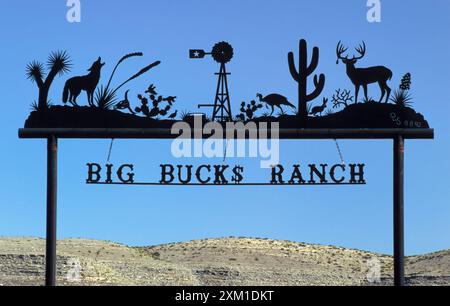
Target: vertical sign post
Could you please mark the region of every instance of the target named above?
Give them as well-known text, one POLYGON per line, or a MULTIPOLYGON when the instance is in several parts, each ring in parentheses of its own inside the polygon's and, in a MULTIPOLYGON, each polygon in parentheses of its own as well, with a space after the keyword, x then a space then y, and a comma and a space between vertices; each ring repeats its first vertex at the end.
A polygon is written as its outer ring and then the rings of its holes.
POLYGON ((394 161, 393 165, 394 169, 394 176, 393 180, 394 184, 394 214, 393 212, 394 220, 394 282, 395 286, 405 286, 404 265, 404 188, 404 137, 400 134, 394 138, 394 161))
POLYGON ((47 140, 47 213, 46 236, 46 269, 45 280, 46 286, 56 286, 56 248, 57 204, 57 153, 58 147, 56 135, 50 135, 47 140))

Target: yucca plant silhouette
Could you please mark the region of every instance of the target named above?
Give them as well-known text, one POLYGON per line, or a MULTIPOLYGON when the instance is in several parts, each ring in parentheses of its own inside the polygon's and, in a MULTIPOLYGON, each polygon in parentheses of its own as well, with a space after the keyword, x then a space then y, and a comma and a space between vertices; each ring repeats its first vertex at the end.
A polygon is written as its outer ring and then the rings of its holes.
POLYGON ((37 104, 34 108, 38 111, 46 111, 49 107, 48 96, 51 85, 57 75, 61 75, 70 71, 71 64, 70 62, 70 58, 66 51, 57 51, 51 53, 47 61, 46 65, 36 60, 31 62, 27 65, 26 70, 27 78, 31 80, 37 84, 39 91, 39 95, 37 104), (45 73, 45 66, 47 66, 48 72, 47 76, 45 73))
POLYGON ((157 61, 147 66, 131 77, 114 89, 111 89, 110 86, 115 73, 117 69, 120 65, 122 63, 126 60, 130 58, 139 56, 143 56, 143 52, 134 52, 136 53, 131 53, 124 56, 119 60, 114 69, 112 73, 106 86, 102 86, 97 90, 95 99, 97 107, 104 109, 110 109, 114 106, 116 99, 116 94, 119 89, 129 82, 137 78, 147 72, 152 68, 160 64, 160 61, 157 61))
POLYGON ((412 105, 412 98, 409 92, 411 85, 411 75, 410 73, 406 73, 403 77, 399 86, 399 89, 395 91, 393 95, 390 99, 393 103, 401 107, 411 107, 412 105))

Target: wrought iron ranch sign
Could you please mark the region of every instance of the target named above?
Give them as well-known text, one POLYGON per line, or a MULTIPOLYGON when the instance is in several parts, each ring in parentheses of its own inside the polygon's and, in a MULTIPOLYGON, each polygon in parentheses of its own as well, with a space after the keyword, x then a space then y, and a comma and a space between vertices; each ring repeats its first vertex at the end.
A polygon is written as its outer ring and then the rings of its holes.
MULTIPOLYGON (((330 59, 342 67, 342 76, 349 84, 349 88, 333 88, 319 64, 319 47, 311 47, 301 38, 296 52, 287 52, 284 62, 286 74, 292 78, 292 84, 297 90, 297 95, 289 97, 281 92, 273 92, 269 89, 256 89, 250 99, 234 101, 230 92, 228 63, 239 57, 230 43, 222 41, 205 50, 200 48, 188 50, 189 58, 196 61, 207 61, 218 66, 218 72, 214 74, 218 85, 211 92, 211 102, 197 105, 196 109, 190 111, 180 107, 177 93, 168 93, 151 80, 163 63, 155 59, 146 62, 141 69, 126 79, 117 81, 116 71, 128 62, 145 56, 140 52, 126 54, 112 65, 109 58, 93 56, 91 63, 77 63, 66 51, 52 52, 45 64, 35 59, 27 65, 27 77, 36 84, 38 95, 23 128, 18 131, 21 138, 46 138, 48 142, 46 285, 55 285, 56 265, 57 138, 154 139, 174 139, 174 143, 181 144, 178 157, 186 157, 184 143, 198 139, 210 144, 211 151, 217 150, 229 155, 228 144, 221 148, 220 143, 237 140, 322 139, 392 139, 394 163, 394 272, 396 285, 404 285, 403 177, 404 139, 433 139, 434 133, 427 121, 414 107, 422 105, 410 95, 413 77, 408 71, 394 72, 384 66, 365 66, 364 60, 376 61, 365 41, 352 49, 340 41, 336 43, 336 58, 330 59), (145 88, 132 88, 133 81, 144 77, 150 80, 145 88), (86 74, 68 76, 75 62, 82 68, 87 70, 86 74), (54 79, 64 77, 64 88, 52 89, 54 79), (397 85, 392 81, 394 74, 400 81, 397 85), (324 94, 324 88, 333 93, 329 96, 324 94), (104 76, 106 67, 112 74, 104 76)), ((132 164, 115 165, 91 162, 87 164, 87 184, 100 184, 186 186, 254 186, 361 185, 367 183, 364 176, 365 166, 362 162, 330 165, 322 163, 283 165, 273 158, 261 164, 260 182, 246 181, 244 166, 228 164, 204 164, 200 165, 155 163, 155 169, 138 169, 132 164), (159 176, 144 180, 145 172, 156 170, 159 176)))
POLYGON ((226 64, 232 60, 234 55, 234 48, 228 42, 220 42, 213 46, 211 52, 198 49, 190 50, 189 54, 191 59, 199 59, 210 55, 220 66, 215 95, 213 104, 199 104, 199 108, 210 107, 213 111, 206 113, 188 112, 177 109, 177 96, 162 94, 155 84, 151 84, 135 97, 130 97, 128 86, 134 80, 156 70, 161 61, 155 61, 149 64, 117 86, 113 86, 114 76, 119 66, 133 58, 144 56, 141 52, 127 54, 118 61, 106 83, 100 84, 101 74, 105 64, 100 57, 93 62, 86 75, 73 77, 68 79, 61 94, 62 100, 61 105, 50 105, 48 96, 53 80, 68 73, 73 65, 67 52, 55 52, 50 55, 46 66, 38 61, 33 61, 27 65, 27 77, 36 83, 39 93, 37 102, 32 105, 33 110, 25 123, 25 128, 116 129, 141 129, 152 130, 171 129, 176 122, 193 123, 195 115, 200 116, 204 123, 215 122, 224 125, 228 122, 278 123, 281 129, 356 129, 378 129, 401 128, 429 129, 429 125, 423 116, 414 110, 409 90, 411 85, 411 73, 405 73, 401 82, 393 92, 388 84, 394 73, 385 66, 355 67, 366 55, 366 43, 354 49, 356 54, 350 56, 347 48, 339 42, 336 48, 337 63, 342 62, 345 66, 346 75, 354 86, 354 92, 346 89, 336 89, 333 97, 324 97, 317 102, 324 89, 326 78, 324 74, 315 74, 319 64, 319 48, 313 47, 311 59, 308 55, 308 47, 305 40, 300 40, 297 61, 293 52, 289 52, 285 68, 291 75, 294 83, 298 88, 298 97, 289 99, 279 93, 255 93, 255 99, 247 102, 238 103, 239 114, 233 115, 226 64), (381 90, 380 100, 376 101, 368 97, 368 88, 369 84, 378 84, 381 90), (81 103, 80 96, 82 92, 86 92, 86 99, 81 103), (364 96, 358 95, 361 87, 364 91, 364 96), (314 90, 308 92, 310 82, 314 90))
POLYGON ((359 184, 364 185, 366 182, 364 176, 364 164, 350 164, 348 173, 346 173, 346 166, 342 164, 335 164, 330 167, 326 164, 316 165, 311 163, 307 167, 307 172, 302 173, 300 165, 293 165, 289 171, 282 165, 276 165, 266 174, 267 178, 267 182, 251 183, 245 182, 244 171, 244 167, 237 165, 233 166, 227 165, 202 165, 195 167, 192 165, 180 165, 164 164, 160 165, 161 174, 158 182, 144 182, 135 180, 135 166, 132 164, 124 164, 119 166, 116 172, 113 164, 107 164, 103 167, 97 163, 88 163, 87 184, 152 185, 183 185, 216 186, 233 185, 237 186, 260 185, 344 185, 348 184, 353 185, 359 184))

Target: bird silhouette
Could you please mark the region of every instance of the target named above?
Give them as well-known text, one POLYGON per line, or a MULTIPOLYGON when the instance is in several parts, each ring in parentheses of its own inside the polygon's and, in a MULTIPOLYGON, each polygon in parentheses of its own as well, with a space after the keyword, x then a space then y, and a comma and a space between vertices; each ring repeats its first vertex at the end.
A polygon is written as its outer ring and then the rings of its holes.
POLYGON ((178 97, 174 96, 170 96, 164 99, 163 100, 167 102, 171 105, 176 101, 174 100, 178 97))
POLYGON ((272 116, 274 112, 274 108, 277 107, 281 110, 282 114, 284 112, 281 106, 281 105, 285 105, 295 109, 296 107, 292 104, 289 102, 287 98, 279 94, 271 94, 264 97, 260 94, 258 92, 257 97, 260 100, 258 101, 266 103, 266 108, 268 104, 270 106, 271 106, 272 111, 270 115, 271 116, 272 116))
POLYGON ((175 112, 171 114, 168 118, 171 119, 175 119, 177 116, 177 111, 178 113, 177 109, 175 112))
POLYGON ((146 93, 150 94, 151 95, 157 95, 156 88, 154 85, 155 84, 151 84, 145 92, 146 93))

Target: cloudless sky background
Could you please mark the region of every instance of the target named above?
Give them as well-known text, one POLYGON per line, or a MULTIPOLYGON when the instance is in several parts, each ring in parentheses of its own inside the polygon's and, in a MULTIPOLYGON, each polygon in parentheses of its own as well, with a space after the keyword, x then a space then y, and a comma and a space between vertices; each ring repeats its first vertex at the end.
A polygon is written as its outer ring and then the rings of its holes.
MULTIPOLYGON (((154 82, 161 95, 177 95, 176 109, 194 111, 198 103, 212 103, 216 81, 214 74, 219 67, 212 59, 190 60, 187 53, 190 48, 210 49, 217 41, 229 41, 235 49, 235 57, 228 65, 231 96, 235 114, 241 101, 254 99, 257 92, 283 94, 297 105, 297 86, 290 76, 287 63, 287 53, 292 50, 297 57, 299 38, 307 39, 309 52, 314 45, 320 47, 320 61, 316 73, 325 73, 328 81, 321 96, 330 97, 336 88, 353 89, 342 64, 336 65, 335 45, 340 39, 351 48, 365 39, 368 53, 356 66, 385 65, 395 72, 390 86, 395 89, 406 72, 411 72, 414 108, 424 115, 436 132, 436 140, 409 140, 406 145, 406 253, 416 254, 450 248, 450 192, 448 174, 450 170, 449 105, 450 3, 446 1, 382 1, 382 23, 368 23, 366 0, 326 1, 276 1, 272 0, 184 1, 130 1, 82 0, 82 19, 80 24, 68 24, 66 1, 35 1, 2 1, 0 13, 1 43, 1 66, 0 159, 1 163, 0 190, 0 236, 45 236, 46 144, 44 140, 18 140, 17 131, 23 124, 37 95, 37 86, 25 78, 25 64, 35 59, 45 62, 51 50, 68 50, 74 65, 71 72, 54 80, 49 97, 53 103, 60 104, 63 83, 71 76, 84 74, 99 55, 106 63, 100 83, 105 83, 118 58, 129 52, 142 51, 146 56, 129 60, 121 66, 113 82, 118 84, 154 60, 161 60, 162 64, 144 76, 128 85, 134 106, 138 106, 136 96, 154 82)), ((339 141, 346 162, 366 162, 367 186, 265 187, 137 187, 89 186, 85 184, 87 162, 105 163, 109 146, 109 140, 60 140, 59 157, 58 238, 77 237, 111 240, 132 245, 147 245, 214 237, 237 236, 263 237, 342 246, 392 254, 392 141, 339 141)), ((158 181, 160 163, 190 164, 221 163, 221 160, 175 160, 170 154, 170 141, 118 140, 113 147, 112 160, 113 164, 134 163, 136 168, 136 180, 158 181)), ((281 162, 286 165, 328 162, 338 164, 339 158, 334 141, 283 141, 281 145, 281 162)), ((267 170, 259 169, 259 160, 228 159, 226 163, 245 165, 247 181, 265 181, 269 176, 267 170)), ((377 85, 370 85, 369 95, 377 99, 380 93, 377 85)), ((84 92, 78 101, 86 103, 84 92)))

